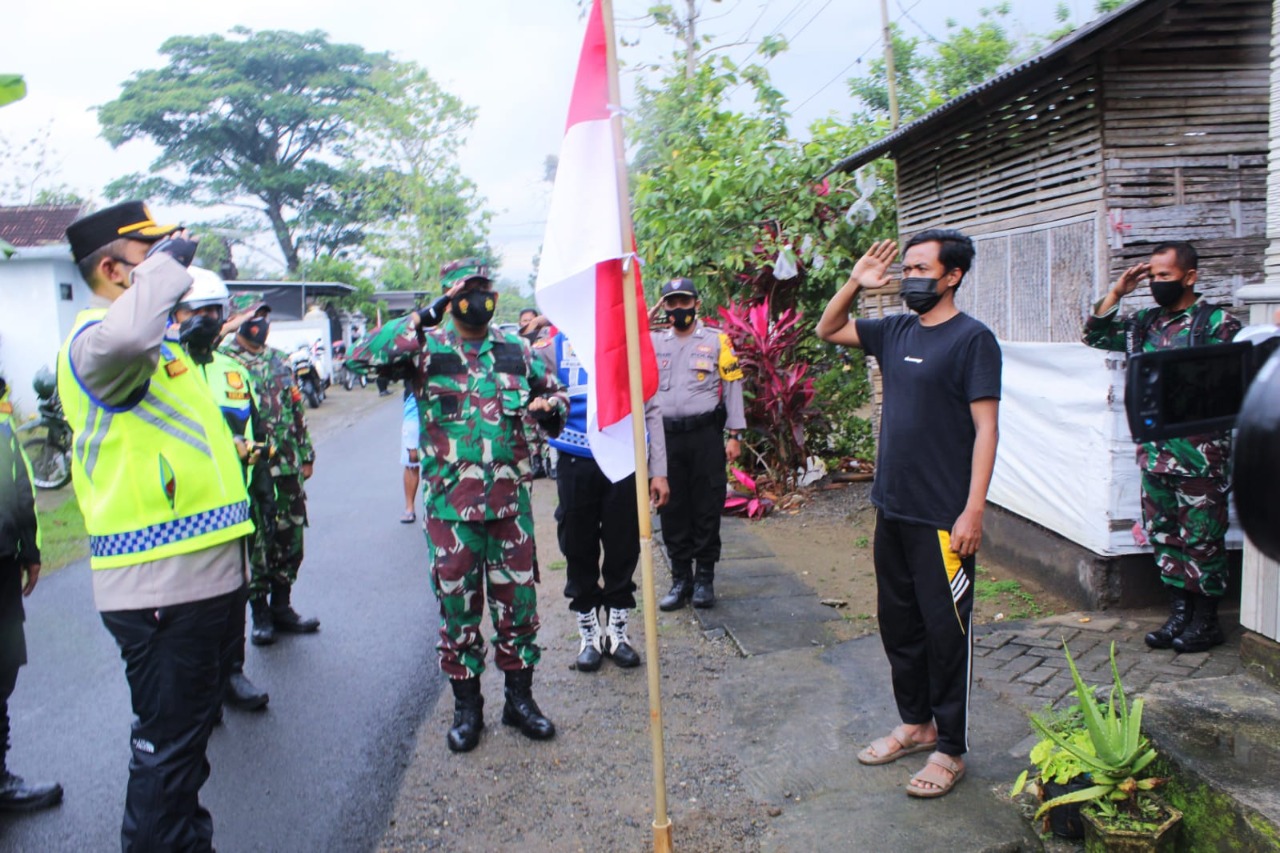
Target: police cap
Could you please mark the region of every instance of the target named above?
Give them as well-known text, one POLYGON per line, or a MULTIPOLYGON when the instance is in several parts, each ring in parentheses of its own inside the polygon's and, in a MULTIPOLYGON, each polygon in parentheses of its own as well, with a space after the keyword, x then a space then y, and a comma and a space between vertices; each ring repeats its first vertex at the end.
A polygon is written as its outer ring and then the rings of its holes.
POLYGON ((65 233, 70 244, 74 259, 77 263, 113 241, 124 238, 148 242, 155 242, 179 229, 178 225, 160 225, 155 222, 145 204, 141 200, 123 202, 82 217, 68 226, 65 233))
POLYGON ((699 298, 697 290, 692 281, 687 278, 675 278, 666 283, 662 288, 658 299, 663 300, 672 295, 689 295, 695 299, 699 298))

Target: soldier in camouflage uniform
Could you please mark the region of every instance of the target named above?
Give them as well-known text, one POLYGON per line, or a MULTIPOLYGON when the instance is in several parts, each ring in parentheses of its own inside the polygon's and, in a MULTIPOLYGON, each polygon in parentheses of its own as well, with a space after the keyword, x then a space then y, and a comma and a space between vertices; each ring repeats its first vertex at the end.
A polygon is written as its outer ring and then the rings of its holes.
POLYGON ((484 263, 470 257, 442 268, 442 282, 451 300, 449 318, 434 328, 424 329, 441 311, 429 309, 410 315, 406 328, 417 333, 421 348, 413 381, 421 419, 422 480, 431 577, 441 614, 439 650, 441 669, 449 677, 455 697, 455 717, 446 741, 451 751, 466 752, 477 746, 484 725, 480 675, 486 665, 481 620, 486 597, 494 629, 495 663, 505 674, 504 724, 516 726, 531 739, 553 738, 555 725, 542 714, 531 694, 533 670, 540 660, 536 586, 538 579, 530 489, 530 449, 524 421, 529 414, 551 434, 558 434, 568 407, 568 396, 520 337, 489 325, 496 300, 484 263))
POLYGON ((270 468, 275 494, 275 507, 255 506, 257 527, 250 559, 252 569, 249 590, 253 627, 251 640, 256 646, 274 643, 277 633, 313 633, 320 627, 318 619, 301 617, 291 606, 291 590, 303 559, 303 536, 307 522, 304 483, 311 475, 315 456, 303 412, 302 399, 286 356, 265 344, 269 329, 269 318, 262 315, 243 322, 233 341, 224 346, 225 353, 247 368, 259 393, 259 415, 275 449, 270 468))
MULTIPOLYGON (((1149 647, 1186 652, 1204 651, 1224 641, 1217 619, 1217 608, 1227 585, 1227 554, 1224 540, 1228 525, 1228 485, 1231 438, 1229 430, 1211 434, 1140 443, 1136 454, 1142 470, 1142 508, 1145 527, 1163 581, 1171 596, 1171 614, 1164 625, 1144 638, 1149 647)), ((1133 353, 1231 341, 1241 324, 1222 307, 1201 301, 1193 288, 1197 280, 1198 254, 1188 242, 1158 244, 1149 261, 1129 268, 1093 310, 1085 325, 1084 342, 1095 348, 1133 353), (1143 278, 1149 278, 1152 295, 1159 306, 1140 310, 1126 320, 1118 318, 1118 301, 1133 292, 1143 278)))

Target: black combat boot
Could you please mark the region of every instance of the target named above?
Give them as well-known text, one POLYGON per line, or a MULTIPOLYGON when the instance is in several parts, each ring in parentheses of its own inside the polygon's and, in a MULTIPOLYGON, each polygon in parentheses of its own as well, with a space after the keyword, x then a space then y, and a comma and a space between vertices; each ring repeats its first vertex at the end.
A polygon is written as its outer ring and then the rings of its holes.
POLYGON ((318 630, 320 623, 316 618, 302 618, 290 605, 291 591, 291 586, 273 581, 271 596, 271 613, 276 632, 296 634, 312 633, 318 630))
POLYGON ((63 789, 59 783, 39 784, 28 784, 20 777, 9 772, 0 765, 0 811, 33 811, 59 804, 63 798, 63 789))
POLYGON ((272 613, 265 595, 264 597, 250 599, 250 604, 252 625, 251 640, 255 646, 272 645, 276 640, 276 636, 272 613))
POLYGON ((666 612, 682 609, 692 596, 693 590, 692 570, 690 564, 676 564, 672 563, 672 585, 669 592, 659 601, 659 609, 666 612))
POLYGON ((1171 599, 1171 612, 1166 622, 1158 629, 1145 635, 1145 644, 1154 649, 1168 649, 1173 647, 1174 639, 1181 635, 1187 627, 1192 615, 1192 600, 1190 594, 1183 588, 1168 586, 1171 599))
POLYGON ((590 611, 577 613, 577 618, 581 641, 579 653, 576 660, 576 670, 584 672, 594 672, 600 668, 602 661, 602 653, 601 632, 597 612, 593 607, 590 611))
POLYGON ((1172 641, 1172 647, 1176 653, 1190 653, 1203 652, 1223 643, 1225 639, 1219 624, 1217 613, 1220 597, 1216 596, 1194 595, 1193 614, 1190 622, 1182 633, 1172 641))
POLYGON ((638 666, 641 662, 640 657, 629 642, 628 631, 629 610, 618 608, 609 608, 609 616, 605 631, 604 642, 605 653, 621 668, 630 668, 638 666))
POLYGON ((9 719, 7 705, 0 701, 0 811, 32 811, 58 804, 63 799, 63 790, 60 784, 28 784, 21 778, 8 771, 6 761, 9 744, 9 719))
POLYGON ((714 564, 707 564, 699 563, 695 574, 693 584, 692 603, 695 608, 712 608, 715 603, 715 596, 713 584, 714 574, 714 564))
POLYGON ((243 662, 232 663, 231 671, 225 691, 224 702, 234 708, 242 710, 258 710, 266 707, 269 701, 269 694, 265 691, 259 690, 243 672, 243 662))
POLYGON ((531 694, 533 671, 532 667, 505 672, 505 704, 502 716, 502 724, 519 727, 524 736, 537 740, 546 740, 555 736, 555 725, 543 714, 531 694))
POLYGON ((482 695, 479 676, 462 679, 452 679, 450 683, 454 694, 455 704, 453 723, 447 734, 447 745, 452 752, 469 752, 477 746, 484 726, 483 711, 484 700, 482 695))

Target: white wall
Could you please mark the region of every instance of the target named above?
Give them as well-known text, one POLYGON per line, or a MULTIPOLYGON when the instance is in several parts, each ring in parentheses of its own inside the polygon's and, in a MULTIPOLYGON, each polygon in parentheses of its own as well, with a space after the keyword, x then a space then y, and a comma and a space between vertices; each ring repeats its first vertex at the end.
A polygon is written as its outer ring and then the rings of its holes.
MULTIPOLYGON (((1002 342, 1003 374, 999 448, 989 496, 991 502, 1039 524, 1100 555, 1113 556, 1151 551, 1135 542, 1131 527, 1141 519, 1139 470, 1124 410, 1125 356, 1076 344, 1002 342)), ((1243 537, 1232 509, 1227 547, 1240 549, 1243 537)))
POLYGON ((0 367, 12 389, 13 401, 21 416, 35 414, 37 400, 31 385, 34 375, 44 365, 54 368, 61 343, 72 327, 76 313, 87 305, 89 293, 71 260, 67 246, 21 249, 7 260, 0 260, 0 367), (59 284, 71 284, 71 300, 63 300, 59 284))

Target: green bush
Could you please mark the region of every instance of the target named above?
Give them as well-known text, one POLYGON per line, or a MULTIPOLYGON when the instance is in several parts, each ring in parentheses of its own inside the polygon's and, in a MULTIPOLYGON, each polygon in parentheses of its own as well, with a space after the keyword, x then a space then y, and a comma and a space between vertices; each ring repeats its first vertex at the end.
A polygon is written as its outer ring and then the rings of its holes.
POLYGON ((871 387, 860 357, 855 357, 824 372, 815 379, 815 405, 821 414, 809 424, 809 446, 812 452, 822 457, 830 465, 844 457, 875 460, 875 438, 870 420, 857 414, 871 397, 871 387))

